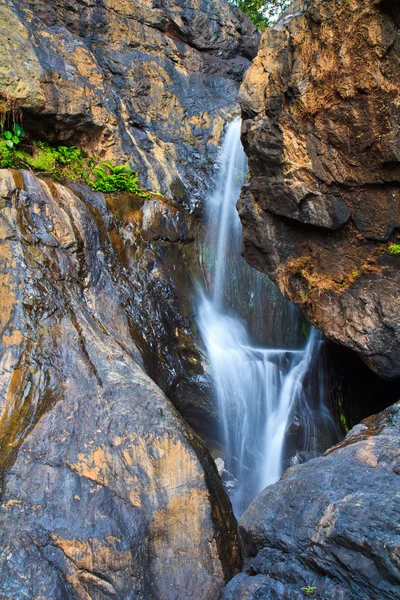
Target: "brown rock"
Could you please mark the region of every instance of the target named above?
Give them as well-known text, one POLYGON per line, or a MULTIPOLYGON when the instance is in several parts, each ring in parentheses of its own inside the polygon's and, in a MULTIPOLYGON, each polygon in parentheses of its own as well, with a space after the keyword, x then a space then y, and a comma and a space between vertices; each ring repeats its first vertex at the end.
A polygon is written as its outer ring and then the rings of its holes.
POLYGON ((302 10, 298 1, 276 27, 269 28, 264 35, 259 52, 241 87, 241 102, 244 119, 243 140, 249 159, 251 179, 241 198, 239 209, 244 228, 244 254, 250 263, 270 276, 289 299, 300 305, 310 320, 330 338, 355 350, 376 373, 388 379, 400 377, 400 308, 398 292, 400 281, 400 258, 390 252, 390 243, 396 242, 400 219, 400 161, 398 128, 400 123, 398 66, 400 55, 399 31, 400 15, 397 4, 389 1, 355 0, 336 2, 317 0, 302 10))

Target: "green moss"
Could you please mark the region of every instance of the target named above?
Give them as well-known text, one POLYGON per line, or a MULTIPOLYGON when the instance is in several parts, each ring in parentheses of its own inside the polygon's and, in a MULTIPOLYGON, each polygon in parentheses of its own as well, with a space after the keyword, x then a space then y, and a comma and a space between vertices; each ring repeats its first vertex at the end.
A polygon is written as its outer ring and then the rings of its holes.
POLYGON ((342 388, 340 385, 338 388, 338 395, 337 402, 339 409, 339 419, 343 427, 345 434, 349 433, 349 429, 347 419, 343 411, 343 403, 344 405, 342 388))
POLYGON ((43 144, 39 143, 34 145, 32 155, 22 150, 15 151, 16 163, 25 164, 38 172, 55 174, 57 165, 56 150, 46 146, 43 144))
POLYGON ((302 336, 306 339, 309 337, 311 328, 310 324, 306 322, 303 322, 301 326, 301 332, 302 336))
POLYGON ((317 589, 316 586, 305 586, 307 587, 302 587, 301 590, 303 593, 304 594, 309 597, 313 597, 317 589))
POLYGON ((340 415, 340 421, 342 424, 346 434, 349 432, 349 428, 347 422, 347 420, 344 414, 342 412, 340 415))

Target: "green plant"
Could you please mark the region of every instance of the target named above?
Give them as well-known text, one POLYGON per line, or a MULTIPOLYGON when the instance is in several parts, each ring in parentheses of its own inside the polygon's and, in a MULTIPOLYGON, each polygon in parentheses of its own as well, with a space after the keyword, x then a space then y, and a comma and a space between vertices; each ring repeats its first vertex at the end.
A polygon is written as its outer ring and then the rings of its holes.
POLYGON ((305 595, 312 598, 317 588, 315 587, 317 586, 308 586, 301 588, 301 590, 305 595))
MULTIPOLYGON (((97 191, 109 193, 119 191, 127 191, 144 198, 151 195, 140 186, 136 172, 125 165, 116 166, 109 162, 104 162, 98 165, 93 157, 87 157, 77 146, 61 146, 53 147, 41 141, 35 141, 30 145, 20 143, 26 132, 15 122, 12 128, 12 132, 4 131, 4 138, 0 138, 0 168, 28 168, 40 174, 50 176, 57 180, 83 181, 97 191)), ((162 197, 160 192, 153 193, 162 197)))
POLYGON ((390 254, 395 255, 399 255, 400 253, 400 244, 396 243, 391 243, 388 248, 390 254))
POLYGON ((308 339, 310 332, 310 324, 306 322, 303 322, 301 326, 301 335, 306 339, 308 339))
POLYGON ((16 145, 17 147, 21 141, 25 136, 25 132, 21 126, 17 123, 13 123, 11 130, 7 130, 3 131, 3 137, 6 141, 7 148, 13 149, 16 145))
POLYGON ((234 4, 247 15, 250 20, 261 30, 265 29, 267 25, 274 24, 285 9, 291 4, 293 0, 231 0, 232 4, 234 4))
POLYGON ((114 166, 109 162, 104 162, 93 168, 92 172, 95 178, 91 181, 91 187, 96 191, 106 192, 106 193, 118 191, 128 191, 142 197, 146 197, 149 195, 140 186, 136 172, 126 166, 114 166))
POLYGON ((12 168, 14 165, 14 155, 13 153, 8 146, 5 139, 0 139, 0 168, 12 168))

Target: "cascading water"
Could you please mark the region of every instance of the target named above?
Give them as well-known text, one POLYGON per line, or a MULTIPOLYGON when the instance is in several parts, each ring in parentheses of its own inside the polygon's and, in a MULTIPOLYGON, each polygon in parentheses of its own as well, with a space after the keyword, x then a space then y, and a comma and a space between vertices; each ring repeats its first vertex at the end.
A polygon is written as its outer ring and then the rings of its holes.
POLYGON ((322 364, 322 340, 318 333, 312 328, 304 348, 299 349, 303 321, 297 309, 282 297, 267 277, 250 268, 240 255, 241 225, 235 208, 247 171, 247 162, 240 140, 240 119, 229 124, 221 154, 219 182, 215 193, 208 200, 208 233, 203 252, 208 293, 201 293, 198 315, 199 327, 209 355, 219 408, 225 472, 231 477, 231 499, 236 515, 240 515, 259 491, 278 480, 288 459, 299 460, 301 452, 307 456, 315 453, 322 438, 326 438, 326 447, 336 441, 336 428, 325 405, 325 389, 322 364), (274 346, 286 342, 293 349, 256 347, 254 340, 264 345, 272 340, 274 346), (292 448, 287 448, 290 437, 292 448))

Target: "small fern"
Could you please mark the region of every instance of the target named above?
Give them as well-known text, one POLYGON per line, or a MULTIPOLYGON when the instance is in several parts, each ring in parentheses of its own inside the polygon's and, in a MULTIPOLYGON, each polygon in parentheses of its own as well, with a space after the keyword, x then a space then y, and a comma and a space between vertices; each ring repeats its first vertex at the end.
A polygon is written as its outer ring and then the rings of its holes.
POLYGON ((107 193, 118 191, 127 191, 135 194, 141 197, 148 197, 148 195, 141 187, 135 171, 124 165, 114 166, 109 162, 103 162, 92 170, 94 177, 91 183, 91 187, 96 191, 99 191, 107 193))

